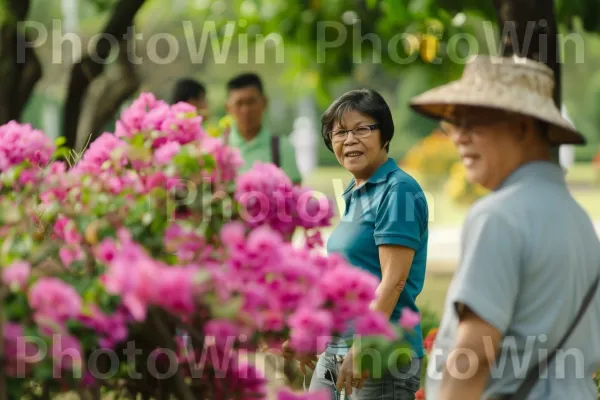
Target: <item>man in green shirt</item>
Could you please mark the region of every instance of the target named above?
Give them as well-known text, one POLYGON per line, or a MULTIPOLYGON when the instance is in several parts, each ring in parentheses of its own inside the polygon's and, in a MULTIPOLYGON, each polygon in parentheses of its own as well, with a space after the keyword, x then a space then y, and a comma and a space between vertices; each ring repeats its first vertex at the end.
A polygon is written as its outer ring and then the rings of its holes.
POLYGON ((301 175, 297 166, 295 150, 287 137, 273 136, 263 122, 263 115, 267 107, 268 100, 264 93, 261 79, 256 74, 246 73, 236 76, 227 83, 228 96, 226 106, 228 113, 232 116, 234 121, 228 135, 228 144, 233 147, 238 148, 244 161, 241 172, 248 171, 256 161, 276 163, 296 185, 301 183, 301 175))

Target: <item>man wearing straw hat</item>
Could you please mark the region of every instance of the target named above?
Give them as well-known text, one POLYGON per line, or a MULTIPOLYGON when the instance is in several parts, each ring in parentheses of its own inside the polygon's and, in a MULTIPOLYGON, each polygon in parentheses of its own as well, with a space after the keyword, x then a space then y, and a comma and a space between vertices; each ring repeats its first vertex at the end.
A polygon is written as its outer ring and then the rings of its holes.
POLYGON ((543 64, 522 58, 477 56, 467 64, 460 80, 433 89, 413 99, 410 106, 419 113, 439 120, 458 150, 470 182, 481 184, 492 191, 470 209, 463 228, 460 262, 447 294, 445 310, 428 366, 425 394, 428 400, 513 399, 595 399, 598 393, 591 376, 600 366, 600 296, 596 293, 600 264, 600 243, 590 218, 570 195, 560 166, 552 161, 552 147, 564 144, 584 145, 585 139, 561 114, 553 102, 553 71, 543 64))

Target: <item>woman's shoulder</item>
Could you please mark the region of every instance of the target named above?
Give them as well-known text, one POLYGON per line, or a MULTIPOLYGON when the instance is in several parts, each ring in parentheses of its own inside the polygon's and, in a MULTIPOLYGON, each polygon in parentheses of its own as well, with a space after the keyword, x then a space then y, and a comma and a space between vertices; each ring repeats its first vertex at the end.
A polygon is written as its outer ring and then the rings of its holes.
POLYGON ((410 190, 416 192, 424 192, 421 186, 415 178, 407 172, 398 166, 395 170, 388 175, 388 186, 392 189, 401 191, 406 190, 410 190))

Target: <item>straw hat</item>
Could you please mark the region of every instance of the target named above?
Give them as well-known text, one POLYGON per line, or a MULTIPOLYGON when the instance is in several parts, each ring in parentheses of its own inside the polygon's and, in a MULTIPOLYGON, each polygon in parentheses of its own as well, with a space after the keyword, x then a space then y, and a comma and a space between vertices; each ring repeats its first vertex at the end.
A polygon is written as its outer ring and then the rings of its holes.
POLYGON ((549 138, 553 145, 566 144, 585 144, 587 140, 561 114, 553 99, 554 80, 552 70, 544 64, 526 58, 483 56, 479 55, 472 58, 465 67, 461 79, 430 90, 412 99, 410 106, 416 111, 431 118, 452 120, 458 109, 496 109, 536 118, 549 123, 549 138))

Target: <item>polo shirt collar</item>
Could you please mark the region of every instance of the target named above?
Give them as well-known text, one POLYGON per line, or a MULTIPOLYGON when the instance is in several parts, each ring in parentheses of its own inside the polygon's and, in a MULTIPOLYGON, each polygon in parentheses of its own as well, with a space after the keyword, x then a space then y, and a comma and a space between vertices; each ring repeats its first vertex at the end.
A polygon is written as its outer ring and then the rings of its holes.
POLYGON ((246 145, 258 144, 263 142, 267 140, 270 136, 270 134, 267 127, 263 124, 256 137, 249 141, 248 141, 242 137, 235 123, 232 123, 229 134, 229 138, 228 141, 230 145, 236 147, 240 147, 246 145))
POLYGON ((561 167, 555 163, 550 161, 534 161, 525 164, 519 167, 508 176, 496 189, 496 191, 516 184, 520 182, 531 178, 540 181, 549 181, 562 184, 565 184, 565 180, 564 173, 561 167))
MULTIPOLYGON (((388 160, 381 165, 365 183, 365 184, 374 184, 384 182, 386 181, 389 174, 399 168, 396 163, 392 158, 388 158, 388 160)), ((347 199, 351 194, 355 184, 355 180, 353 177, 343 194, 343 198, 347 199)))

